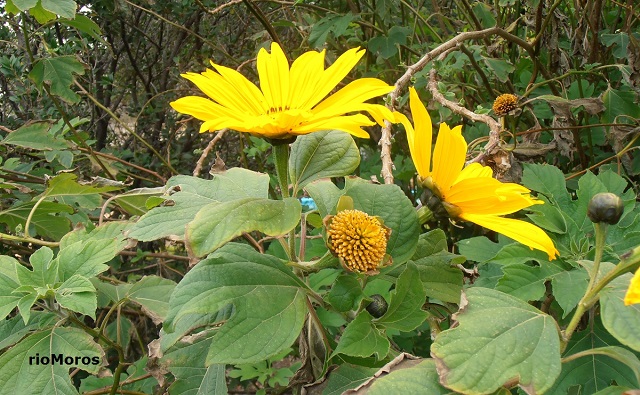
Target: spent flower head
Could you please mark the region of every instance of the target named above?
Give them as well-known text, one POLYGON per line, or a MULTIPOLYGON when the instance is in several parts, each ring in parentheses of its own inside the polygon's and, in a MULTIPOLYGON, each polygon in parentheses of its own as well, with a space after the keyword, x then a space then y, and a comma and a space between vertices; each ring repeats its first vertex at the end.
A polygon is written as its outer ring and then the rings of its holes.
POLYGON ((492 109, 496 115, 501 117, 506 115, 517 107, 518 97, 512 94, 502 94, 495 99, 492 109))
POLYGON ((189 72, 181 75, 196 85, 208 98, 197 96, 185 96, 169 104, 177 111, 190 115, 205 122, 200 126, 200 132, 213 131, 228 128, 272 139, 286 139, 316 131, 333 129, 347 132, 358 137, 369 138, 368 133, 361 128, 379 123, 382 127, 385 119, 393 121, 396 117, 383 105, 368 103, 364 101, 389 93, 394 88, 377 78, 362 78, 354 80, 333 94, 329 94, 351 70, 366 51, 355 48, 343 53, 328 69, 324 67, 325 52, 309 51, 297 58, 290 67, 285 54, 277 43, 271 43, 271 53, 262 48, 257 55, 257 70, 260 83, 259 88, 237 71, 211 62, 214 70, 208 69, 200 74, 189 72), (374 122, 359 112, 366 112, 374 118, 374 122))
POLYGON ((398 117, 405 127, 411 155, 419 176, 419 180, 424 187, 428 188, 442 200, 442 204, 451 217, 469 221, 509 237, 532 248, 546 252, 550 259, 554 259, 558 252, 549 236, 540 228, 530 223, 519 220, 502 217, 527 207, 544 203, 530 196, 530 190, 516 183, 503 183, 493 178, 492 168, 475 163, 464 167, 467 148, 467 144, 461 133, 462 126, 451 128, 445 123, 441 123, 433 154, 431 153, 432 137, 432 122, 426 109, 420 100, 414 88, 410 88, 410 104, 414 125, 403 115, 398 117))
POLYGON ((349 271, 358 272, 376 272, 378 268, 391 262, 386 254, 387 244, 391 230, 383 225, 380 219, 358 210, 348 209, 340 211, 334 216, 330 216, 325 220, 327 231, 327 244, 332 253, 338 256, 342 265, 349 271))

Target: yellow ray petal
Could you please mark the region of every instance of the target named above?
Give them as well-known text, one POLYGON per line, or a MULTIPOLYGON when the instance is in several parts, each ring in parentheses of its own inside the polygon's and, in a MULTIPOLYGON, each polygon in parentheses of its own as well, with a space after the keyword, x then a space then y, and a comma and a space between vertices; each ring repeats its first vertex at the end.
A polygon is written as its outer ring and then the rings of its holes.
POLYGON ((486 228, 502 234, 515 240, 533 249, 537 249, 546 252, 551 260, 555 259, 558 252, 549 236, 540 228, 532 224, 519 220, 491 215, 473 214, 464 214, 459 217, 465 220, 475 223, 486 228))
POLYGON ((356 114, 356 115, 333 117, 313 120, 301 126, 296 129, 299 134, 305 134, 319 130, 341 130, 361 138, 369 138, 369 134, 360 127, 365 126, 370 126, 375 124, 369 118, 362 114, 356 114))
POLYGON ((387 107, 378 104, 362 103, 357 111, 363 111, 369 113, 380 126, 384 126, 384 121, 387 120, 392 123, 397 123, 398 121, 396 117, 397 112, 391 112, 387 107))
POLYGON ((288 62, 284 53, 278 44, 274 42, 271 45, 271 53, 269 53, 263 48, 260 49, 257 58, 257 67, 260 83, 260 87, 267 101, 268 106, 276 110, 280 110, 290 106, 289 98, 290 82, 290 75, 288 62))
POLYGON ((445 123, 441 123, 433 154, 433 159, 432 176, 435 183, 443 194, 445 194, 457 178, 463 168, 466 156, 467 144, 461 133, 462 129, 460 125, 452 129, 445 123))
POLYGON ((408 128, 405 124, 410 151, 414 164, 419 175, 424 178, 428 177, 431 174, 430 169, 432 137, 432 122, 427 110, 420 100, 415 88, 409 87, 410 99, 410 106, 415 128, 408 128))
POLYGON ((170 103, 171 107, 179 112, 191 115, 198 119, 205 121, 209 121, 221 117, 233 119, 241 123, 243 120, 238 117, 238 113, 233 111, 210 100, 202 97, 194 96, 187 96, 178 99, 170 103))
POLYGON ((350 72, 360 59, 364 55, 365 51, 358 48, 354 48, 347 51, 336 59, 337 60, 319 76, 316 77, 318 81, 315 89, 309 97, 308 97, 306 105, 313 107, 316 104, 326 97, 338 84, 350 72))
POLYGON ((206 72, 201 74, 191 73, 182 74, 183 77, 193 83, 204 93, 215 101, 233 111, 241 113, 246 111, 252 115, 257 115, 262 112, 260 107, 248 100, 246 94, 239 94, 235 88, 230 84, 220 75, 212 70, 206 72))
POLYGON ((360 110, 359 106, 364 102, 372 98, 386 94, 393 90, 393 86, 388 85, 382 80, 371 78, 361 78, 350 83, 323 101, 313 108, 313 113, 319 117, 328 117, 340 115, 351 112, 360 110))
POLYGON ((465 167, 460 173, 457 178, 454 182, 454 184, 468 178, 492 178, 493 172, 491 168, 487 166, 484 166, 478 163, 472 163, 465 167))
POLYGON ((238 95, 246 96, 246 100, 254 106, 259 113, 263 113, 269 110, 264 96, 258 87, 242 75, 242 74, 235 70, 221 65, 217 65, 212 62, 212 64, 218 73, 230 83, 235 89, 238 95))
POLYGON ((640 267, 634 275, 631 280, 630 285, 625 295, 624 302, 625 305, 629 305, 633 304, 640 303, 640 267))
POLYGON ((311 109, 318 101, 311 102, 312 97, 318 88, 319 78, 325 72, 324 67, 325 49, 322 52, 310 51, 303 54, 294 61, 291 67, 290 74, 291 78, 290 89, 291 104, 292 108, 311 109))
POLYGON ((503 215, 510 214, 535 204, 542 204, 543 202, 532 198, 529 194, 530 191, 526 188, 517 184, 509 183, 504 184, 492 178, 486 177, 482 178, 467 178, 453 185, 445 197, 446 201, 457 206, 465 213, 470 213, 488 215, 503 215))

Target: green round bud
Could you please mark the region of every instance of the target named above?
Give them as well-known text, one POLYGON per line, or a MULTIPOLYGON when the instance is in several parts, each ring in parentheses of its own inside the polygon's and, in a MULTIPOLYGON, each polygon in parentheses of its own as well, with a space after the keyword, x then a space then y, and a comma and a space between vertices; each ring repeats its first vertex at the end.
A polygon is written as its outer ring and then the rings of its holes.
POLYGON ((622 200, 616 195, 612 193, 599 193, 592 197, 588 205, 587 215, 592 222, 597 223, 604 222, 612 225, 618 223, 624 211, 624 206, 622 200))
POLYGON ((386 312, 388 308, 388 305, 386 301, 380 294, 375 294, 370 297, 372 300, 366 307, 367 312, 368 312, 375 318, 379 318, 383 316, 386 312))

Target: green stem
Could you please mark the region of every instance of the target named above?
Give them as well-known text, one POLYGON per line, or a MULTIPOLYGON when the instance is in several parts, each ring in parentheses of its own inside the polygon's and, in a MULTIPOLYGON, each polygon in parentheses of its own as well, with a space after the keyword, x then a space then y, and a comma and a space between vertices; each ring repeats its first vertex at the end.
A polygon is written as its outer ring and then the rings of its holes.
POLYGON ((417 211, 418 216, 419 218, 419 222, 420 224, 424 224, 432 220, 433 220, 434 216, 433 212, 426 206, 421 206, 417 211))
POLYGON ((607 223, 594 223, 596 243, 595 244, 595 255, 592 270, 590 274, 590 280, 585 293, 578 304, 575 312, 567 327, 564 331, 561 346, 561 351, 564 351, 571 337, 575 331, 584 313, 592 307, 599 299, 597 292, 614 278, 610 278, 606 283, 604 277, 596 286, 596 282, 603 253, 606 237, 607 227, 607 223))
POLYGON ((121 346, 112 340, 108 337, 88 326, 74 316, 69 314, 69 319, 77 325, 83 330, 90 335, 95 338, 99 338, 102 340, 114 349, 115 349, 118 355, 118 364, 115 370, 113 375, 114 379, 113 384, 109 393, 111 395, 115 395, 120 385, 120 378, 123 371, 126 366, 124 352, 121 346))
POLYGON ((46 246, 54 248, 59 246, 59 242, 50 242, 26 236, 26 237, 15 236, 3 233, 0 233, 0 241, 5 240, 20 242, 33 243, 31 244, 46 246))
POLYGON ((598 223, 594 223, 595 233, 595 254, 591 276, 589 284, 587 288, 587 292, 591 291, 595 284, 597 278, 605 244, 607 229, 607 224, 602 222, 598 223))
POLYGON ((281 194, 283 198, 289 197, 288 167, 289 153, 289 148, 288 144, 280 144, 278 145, 273 145, 273 151, 277 178, 279 186, 281 190, 281 194))
MULTIPOLYGON (((289 187, 288 162, 289 162, 290 148, 288 144, 276 144, 272 146, 274 157, 276 171, 276 175, 280 189, 282 199, 290 197, 289 187)), ((294 262, 298 261, 295 250, 295 228, 289 232, 287 253, 289 260, 294 262)))

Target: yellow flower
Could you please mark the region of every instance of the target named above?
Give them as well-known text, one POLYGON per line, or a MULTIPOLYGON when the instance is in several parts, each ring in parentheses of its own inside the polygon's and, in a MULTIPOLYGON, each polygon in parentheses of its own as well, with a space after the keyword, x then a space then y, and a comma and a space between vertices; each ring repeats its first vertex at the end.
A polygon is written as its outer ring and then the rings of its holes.
POLYGON ((384 226, 379 219, 358 210, 341 210, 334 217, 329 217, 327 225, 327 239, 330 250, 339 257, 341 262, 348 270, 356 272, 373 272, 381 266, 385 258, 387 243, 390 233, 390 229, 384 226))
POLYGON ((325 52, 309 51, 297 58, 290 67, 283 51, 277 43, 271 43, 271 54, 261 48, 257 56, 257 68, 260 84, 259 88, 235 70, 210 62, 215 70, 208 69, 200 74, 190 72, 181 75, 196 85, 209 99, 196 96, 183 97, 170 104, 176 111, 190 115, 205 122, 201 125, 200 132, 211 131, 227 128, 275 139, 283 139, 316 131, 333 129, 347 132, 358 137, 369 138, 368 133, 361 127, 375 125, 373 121, 363 114, 344 115, 363 111, 369 113, 381 127, 385 119, 394 120, 395 116, 384 106, 364 102, 390 92, 394 88, 377 78, 363 78, 352 81, 334 94, 327 96, 357 63, 366 51, 356 48, 345 52, 328 69, 324 68, 325 52))
POLYGON ((640 267, 631 280, 630 285, 625 296, 624 301, 624 305, 629 305, 633 304, 640 303, 640 267))
POLYGON ((411 155, 419 175, 422 185, 432 190, 442 201, 445 208, 450 215, 479 225, 502 234, 530 247, 546 252, 552 260, 558 253, 552 241, 544 231, 535 225, 519 220, 501 217, 535 204, 544 203, 531 197, 529 189, 514 183, 503 183, 493 178, 491 168, 474 163, 464 168, 467 144, 461 133, 463 127, 457 126, 452 129, 445 123, 441 123, 432 158, 431 154, 432 132, 432 124, 428 112, 420 100, 414 88, 410 88, 410 106, 416 130, 402 114, 397 116, 405 127, 411 155))

